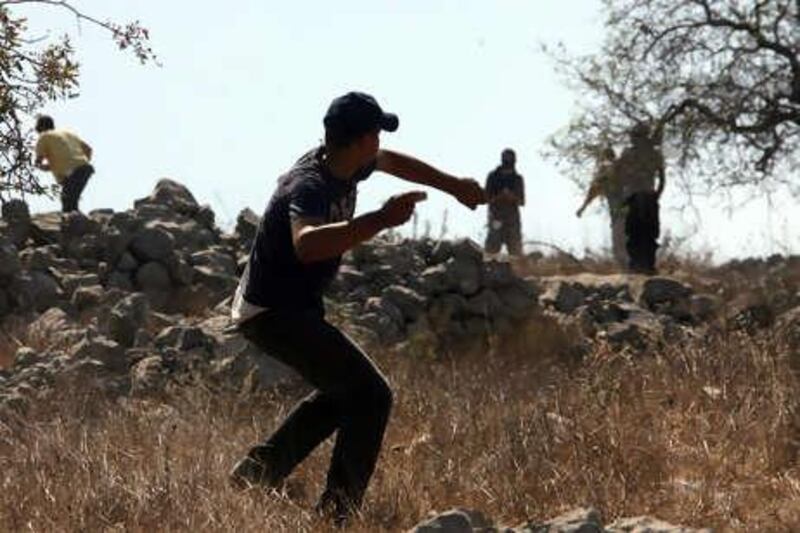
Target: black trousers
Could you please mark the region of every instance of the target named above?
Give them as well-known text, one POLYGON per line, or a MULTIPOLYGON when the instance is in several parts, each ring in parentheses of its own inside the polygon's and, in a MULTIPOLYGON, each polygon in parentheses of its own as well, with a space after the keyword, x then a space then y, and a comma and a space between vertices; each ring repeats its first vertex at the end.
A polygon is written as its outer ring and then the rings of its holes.
POLYGON ((653 191, 633 193, 626 201, 627 211, 625 223, 626 245, 629 261, 629 269, 635 272, 656 273, 656 253, 658 246, 657 240, 660 232, 659 209, 659 194, 653 191))
POLYGON ((78 206, 80 197, 89 179, 94 174, 94 169, 92 165, 86 164, 77 168, 66 178, 62 184, 61 196, 62 210, 64 212, 78 211, 78 206))
POLYGON ((367 355, 339 330, 326 321, 322 311, 296 312, 282 312, 264 311, 239 326, 245 337, 271 356, 290 366, 317 389, 299 403, 276 431, 263 442, 250 450, 249 456, 266 465, 273 482, 278 482, 287 476, 317 445, 337 431, 336 439, 325 490, 320 501, 321 506, 332 505, 335 512, 348 513, 360 505, 379 454, 392 403, 392 394, 387 381, 367 355))

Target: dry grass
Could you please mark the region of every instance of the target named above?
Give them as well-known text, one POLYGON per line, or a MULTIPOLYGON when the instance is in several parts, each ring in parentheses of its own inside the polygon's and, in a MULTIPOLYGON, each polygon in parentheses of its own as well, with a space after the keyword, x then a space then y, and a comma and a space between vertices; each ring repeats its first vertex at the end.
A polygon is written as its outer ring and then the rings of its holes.
MULTIPOLYGON (((574 506, 589 504, 602 509, 607 519, 646 513, 687 525, 747 530, 790 530, 800 528, 800 473, 797 466, 798 381, 788 352, 776 341, 734 337, 701 340, 634 359, 600 347, 582 361, 565 361, 566 338, 538 318, 511 339, 495 342, 490 350, 425 362, 383 353, 376 356, 396 390, 396 404, 379 466, 368 493, 363 516, 350 527, 355 531, 405 530, 433 511, 462 506, 479 509, 508 525, 550 517, 574 506)), ((328 529, 308 512, 322 485, 330 444, 315 453, 292 477, 292 498, 275 495, 240 495, 227 488, 226 475, 233 462, 253 443, 273 428, 303 391, 295 387, 256 397, 197 389, 175 393, 165 400, 104 402, 89 395, 71 394, 24 417, 0 417, 0 530, 73 531, 95 530, 312 531, 328 529)))
POLYGON ((0 369, 9 367, 13 362, 17 349, 25 343, 21 340, 27 338, 27 323, 15 317, 7 317, 0 325, 0 369))

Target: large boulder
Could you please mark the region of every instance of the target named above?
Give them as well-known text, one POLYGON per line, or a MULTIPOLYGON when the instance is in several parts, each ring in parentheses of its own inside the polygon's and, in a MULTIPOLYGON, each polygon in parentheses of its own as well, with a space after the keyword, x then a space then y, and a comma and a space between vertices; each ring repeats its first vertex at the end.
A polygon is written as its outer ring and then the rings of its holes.
POLYGON ((54 306, 62 296, 62 291, 53 277, 46 273, 37 271, 18 274, 7 289, 9 297, 16 307, 22 311, 29 311, 34 310, 40 312, 54 306))
POLYGON ((465 313, 467 309, 467 301, 462 295, 450 293, 442 296, 433 301, 429 307, 427 316, 432 328, 436 331, 446 331, 450 324, 459 320, 465 313))
POLYGON ((296 375, 292 369, 261 351, 254 345, 242 336, 238 330, 230 327, 230 319, 225 316, 217 316, 202 322, 199 326, 207 336, 213 340, 214 359, 211 363, 214 376, 219 382, 230 386, 241 387, 245 381, 249 381, 251 386, 257 388, 267 388, 296 375))
POLYGON ((6 291, 0 288, 0 317, 7 315, 12 309, 11 301, 6 291))
POLYGON ((164 206, 175 212, 183 215, 192 216, 196 214, 200 208, 196 200, 188 188, 181 184, 170 179, 165 178, 158 181, 153 191, 148 197, 134 201, 135 208, 139 209, 143 206, 149 204, 164 206))
POLYGON ((536 294, 525 282, 498 288, 496 292, 503 305, 504 310, 511 318, 519 320, 528 316, 531 311, 535 308, 537 303, 536 294))
POLYGON ((184 256, 178 256, 176 255, 171 258, 166 265, 171 279, 174 284, 180 287, 190 286, 194 281, 194 269, 184 256))
POLYGON ((129 211, 123 211, 112 214, 106 223, 107 229, 112 228, 117 230, 123 234, 134 234, 140 229, 142 222, 139 218, 135 216, 135 212, 129 211))
POLYGON ((179 325, 166 328, 157 335, 154 341, 156 346, 160 348, 173 348, 180 351, 188 351, 198 348, 202 348, 212 350, 214 345, 214 339, 204 332, 202 328, 195 326, 183 326, 179 325))
POLYGON ((165 261, 174 253, 174 239, 170 234, 163 230, 158 228, 144 228, 137 233, 130 244, 130 249, 133 254, 140 262, 145 263, 151 261, 165 261))
POLYGON ((146 224, 146 228, 159 229, 169 234, 173 239, 175 248, 192 252, 202 250, 216 244, 218 239, 215 233, 192 219, 186 219, 181 217, 174 220, 157 219, 151 221, 146 224))
POLYGON ((655 312, 668 315, 680 320, 689 319, 692 315, 691 297, 693 293, 692 288, 674 279, 665 277, 650 277, 645 280, 641 287, 638 297, 640 305, 655 312))
POLYGON ((470 315, 481 316, 488 318, 494 318, 507 315, 507 313, 503 303, 495 291, 491 289, 485 289, 472 297, 467 299, 465 309, 470 315))
POLYGON ((122 345, 122 346, 129 347, 133 346, 137 331, 146 326, 150 310, 149 302, 146 296, 140 293, 134 293, 122 299, 112 308, 107 325, 107 330, 109 337, 122 345))
POLYGON ((195 266, 192 270, 192 275, 194 283, 198 283, 210 290, 218 296, 222 295, 226 296, 234 291, 238 284, 239 280, 235 275, 217 271, 210 267, 206 266, 195 266))
POLYGON ((142 265, 137 271, 135 276, 136 284, 140 290, 147 291, 166 291, 172 286, 169 270, 161 263, 155 261, 151 261, 142 265))
POLYGON ((61 220, 61 238, 62 244, 81 239, 91 234, 95 234, 101 232, 101 224, 95 220, 78 211, 63 214, 61 220))
POLYGON ((213 231, 215 230, 215 214, 212 208, 208 205, 202 205, 199 209, 194 215, 194 219, 199 225, 205 229, 213 231))
POLYGON ((521 531, 530 531, 540 533, 606 533, 600 512, 591 508, 578 508, 543 523, 531 523, 517 528, 521 531))
POLYGON ((544 290, 539 299, 543 306, 552 306, 557 312, 569 314, 573 312, 583 305, 585 300, 584 286, 580 283, 561 280, 556 280, 552 282, 546 281, 544 286, 544 290))
POLYGON ((106 280, 107 287, 121 290, 125 292, 132 292, 134 289, 134 285, 132 280, 131 273, 116 270, 109 273, 106 280))
POLYGON ((50 245, 31 248, 27 248, 21 251, 19 255, 23 267, 28 270, 47 271, 58 263, 57 253, 58 249, 58 245, 50 245))
POLYGON ((382 298, 386 300, 398 309, 402 314, 403 319, 408 322, 416 320, 426 309, 426 300, 419 294, 415 291, 407 287, 400 285, 392 285, 383 291, 382 298))
POLYGON ((130 253, 126 251, 120 257, 116 265, 116 269, 122 272, 133 272, 137 270, 139 263, 134 256, 130 253))
POLYGON ((98 361, 104 365, 104 367, 114 373, 127 373, 130 365, 125 353, 125 349, 121 345, 114 341, 101 336, 81 341, 72 351, 70 356, 76 360, 91 360, 98 361))
POLYGON ((193 266, 205 266, 216 272, 229 275, 236 275, 236 271, 237 267, 236 262, 231 255, 215 249, 209 249, 191 254, 188 262, 193 266))
POLYGON ((12 243, 19 247, 23 246, 30 236, 31 232, 31 219, 28 206, 23 200, 17 199, 12 199, 2 204, 2 233, 8 237, 12 243))
POLYGON ((50 212, 48 213, 40 213, 36 214, 31 217, 31 237, 37 246, 41 246, 60 243, 62 212, 50 212))
POLYGON ((4 238, 0 237, 0 285, 3 285, 3 280, 8 280, 21 271, 21 264, 17 248, 12 242, 4 238))
POLYGON ((483 277, 485 286, 493 289, 507 286, 515 283, 517 277, 514 272, 511 263, 507 261, 495 260, 489 260, 484 263, 484 270, 483 277))
POLYGON ((245 208, 238 214, 235 228, 235 232, 244 247, 249 248, 252 242, 255 237, 260 219, 258 215, 249 208, 245 208))
POLYGON ((373 297, 368 300, 364 312, 355 318, 355 323, 368 329, 375 333, 380 341, 387 344, 392 344, 398 342, 404 338, 404 329, 402 313, 388 301, 378 297, 373 297))
POLYGON ((112 265, 116 265, 120 263, 124 255, 129 254, 129 247, 136 234, 134 229, 130 231, 112 226, 109 224, 105 229, 103 236, 105 243, 105 249, 103 250, 102 259, 106 262, 112 265))
POLYGON ((420 275, 420 290, 429 295, 433 295, 450 292, 458 292, 463 295, 468 296, 475 294, 480 290, 482 283, 482 265, 469 256, 464 255, 454 256, 445 262, 428 268, 420 275))

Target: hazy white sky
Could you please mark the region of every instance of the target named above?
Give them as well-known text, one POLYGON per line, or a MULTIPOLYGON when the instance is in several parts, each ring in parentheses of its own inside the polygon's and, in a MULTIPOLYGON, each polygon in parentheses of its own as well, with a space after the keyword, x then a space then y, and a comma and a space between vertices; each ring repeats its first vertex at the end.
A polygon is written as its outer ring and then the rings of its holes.
MULTIPOLYGON (((528 201, 522 214, 526 238, 551 242, 576 253, 609 245, 607 222, 600 202, 580 220, 573 216, 583 193, 540 156, 546 137, 567 123, 578 98, 561 85, 538 44, 562 41, 572 50, 590 52, 603 37, 598 0, 342 0, 335 2, 244 0, 228 3, 206 0, 76 0, 74 4, 100 19, 139 20, 152 31, 152 42, 163 66, 141 66, 130 56, 119 53, 102 32, 54 8, 29 9, 31 27, 41 34, 70 32, 82 63, 81 97, 48 107, 58 123, 79 133, 95 148, 97 173, 83 194, 82 209, 109 207, 120 210, 130 207, 135 198, 146 196, 160 177, 170 177, 188 185, 200 202, 212 204, 221 225, 230 224, 244 206, 260 213, 273 190, 276 178, 322 137, 321 119, 331 98, 354 88, 374 94, 384 108, 400 115, 400 131, 382 136, 383 146, 413 154, 450 173, 484 180, 506 145, 517 149, 519 170, 526 178, 528 201)), ((715 250, 715 259, 800 250, 797 202, 774 205, 756 201, 728 216, 723 198, 699 202, 695 211, 677 210, 684 200, 668 185, 661 227, 695 251, 715 250)), ((486 209, 471 212, 443 194, 433 192, 418 213, 438 234, 446 209, 448 236, 468 236, 483 242, 486 209)), ((358 211, 376 208, 388 195, 410 188, 391 176, 376 174, 362 186, 358 211)), ((57 209, 56 201, 33 201, 36 211, 57 209)))

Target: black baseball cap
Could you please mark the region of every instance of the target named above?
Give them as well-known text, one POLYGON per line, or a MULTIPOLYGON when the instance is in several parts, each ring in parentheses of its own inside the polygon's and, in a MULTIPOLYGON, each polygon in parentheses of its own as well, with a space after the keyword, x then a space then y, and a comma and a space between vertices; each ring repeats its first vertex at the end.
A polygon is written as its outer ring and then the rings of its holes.
POLYGON ((335 132, 351 139, 377 129, 392 132, 397 130, 399 125, 399 119, 396 114, 384 112, 373 96, 360 92, 351 92, 336 98, 330 104, 323 121, 326 130, 335 132))

